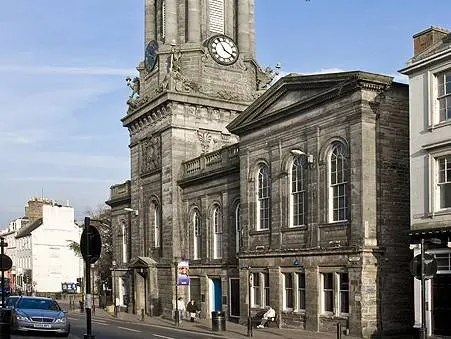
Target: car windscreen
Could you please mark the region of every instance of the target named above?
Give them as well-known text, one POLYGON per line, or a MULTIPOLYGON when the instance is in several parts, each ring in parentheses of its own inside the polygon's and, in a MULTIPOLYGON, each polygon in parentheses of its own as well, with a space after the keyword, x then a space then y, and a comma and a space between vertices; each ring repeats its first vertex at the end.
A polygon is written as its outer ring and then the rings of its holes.
POLYGON ((57 303, 52 300, 44 299, 31 299, 26 298, 19 300, 19 301, 16 306, 17 308, 28 309, 36 309, 47 310, 60 311, 60 309, 57 303))

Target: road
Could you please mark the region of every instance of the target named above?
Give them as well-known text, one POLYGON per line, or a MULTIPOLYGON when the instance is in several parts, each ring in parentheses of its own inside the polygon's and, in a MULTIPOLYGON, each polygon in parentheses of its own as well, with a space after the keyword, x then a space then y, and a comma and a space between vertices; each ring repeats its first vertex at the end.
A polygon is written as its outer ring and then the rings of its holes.
MULTIPOLYGON (((160 327, 153 326, 136 323, 131 323, 113 319, 92 319, 92 333, 96 339, 121 339, 125 338, 136 339, 191 339, 199 338, 201 339, 218 338, 207 334, 184 331, 180 329, 160 327)), ((72 314, 68 317, 71 323, 71 333, 68 338, 71 339, 82 339, 86 333, 86 318, 82 315, 72 314)), ((24 334, 12 335, 11 337, 15 339, 29 339, 52 338, 62 338, 55 335, 37 333, 24 334)))

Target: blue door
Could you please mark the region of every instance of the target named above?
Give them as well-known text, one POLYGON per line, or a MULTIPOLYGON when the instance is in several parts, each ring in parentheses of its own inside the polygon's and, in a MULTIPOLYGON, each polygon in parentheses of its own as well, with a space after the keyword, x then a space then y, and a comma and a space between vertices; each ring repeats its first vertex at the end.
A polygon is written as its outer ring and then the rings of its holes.
POLYGON ((214 286, 214 310, 217 311, 222 311, 222 296, 221 279, 219 278, 214 278, 216 279, 212 279, 214 286))

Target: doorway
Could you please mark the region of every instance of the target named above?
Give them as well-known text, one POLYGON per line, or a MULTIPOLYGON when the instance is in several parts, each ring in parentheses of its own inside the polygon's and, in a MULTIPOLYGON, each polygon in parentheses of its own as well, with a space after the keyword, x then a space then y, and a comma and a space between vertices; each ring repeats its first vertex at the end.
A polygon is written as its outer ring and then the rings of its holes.
POLYGON ((433 277, 432 283, 433 307, 433 333, 436 335, 444 335, 451 336, 451 327, 449 324, 451 317, 451 274, 438 274, 433 277))
POLYGON ((239 278, 230 278, 230 291, 229 295, 230 299, 229 303, 230 307, 230 317, 240 317, 240 295, 239 282, 239 278))
POLYGON ((209 305, 210 303, 210 311, 222 311, 222 290, 221 279, 219 278, 213 278, 209 279, 210 300, 209 305))

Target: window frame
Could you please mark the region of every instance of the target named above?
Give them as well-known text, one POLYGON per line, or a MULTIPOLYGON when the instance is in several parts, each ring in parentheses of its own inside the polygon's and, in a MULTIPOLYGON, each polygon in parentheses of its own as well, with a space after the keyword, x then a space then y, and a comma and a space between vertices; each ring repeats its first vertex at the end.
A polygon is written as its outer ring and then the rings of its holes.
POLYGON ((428 210, 429 216, 449 214, 451 214, 451 207, 445 208, 441 208, 440 203, 440 192, 438 188, 439 172, 439 165, 438 163, 439 159, 451 156, 451 145, 437 149, 433 149, 433 147, 425 147, 425 151, 427 152, 428 162, 428 175, 429 179, 428 206, 428 210))
POLYGON ((219 205, 214 205, 212 212, 212 228, 213 240, 212 238, 213 246, 213 259, 223 259, 223 233, 222 216, 221 209, 219 205))
POLYGON ((336 271, 321 271, 320 274, 321 289, 320 290, 320 311, 322 315, 329 316, 337 316, 348 317, 349 313, 350 303, 349 272, 342 270, 336 271), (331 284, 326 287, 325 280, 326 275, 331 278, 331 284), (344 285, 342 285, 343 277, 346 277, 347 281, 347 289, 343 289, 344 285), (342 308, 344 304, 344 299, 347 301, 345 302, 347 310, 343 312, 342 308), (331 309, 326 309, 326 308, 330 303, 331 309), (347 298, 342 298, 344 294, 347 298), (330 299, 328 303, 326 298, 330 299))
POLYGON ((260 281, 260 272, 249 272, 252 276, 251 283, 251 307, 260 307, 261 305, 262 298, 261 294, 262 294, 260 281))
POLYGON ((235 253, 238 254, 242 245, 242 234, 241 215, 241 210, 240 203, 237 203, 235 207, 235 215, 234 213, 235 221, 235 253))
POLYGON ((271 207, 271 183, 269 171, 269 166, 263 163, 258 166, 256 175, 256 179, 257 183, 256 188, 256 193, 255 197, 256 201, 256 231, 264 231, 269 230, 271 214, 270 205, 271 207))
POLYGON ((127 251, 127 225, 125 221, 121 221, 121 236, 122 244, 121 242, 122 248, 122 263, 126 263, 128 262, 127 251))
POLYGON ((438 124, 443 123, 451 121, 451 69, 448 68, 435 73, 435 95, 434 97, 436 110, 436 120, 438 124), (442 119, 441 105, 442 99, 445 104, 445 117, 442 119), (441 94, 440 83, 441 83, 440 79, 442 79, 442 88, 443 92, 441 94), (446 84, 449 83, 449 92, 447 91, 446 84), (449 81, 446 79, 449 78, 449 81))
POLYGON ((327 173, 328 195, 328 223, 335 223, 344 222, 348 221, 349 205, 349 194, 348 190, 349 184, 349 172, 347 154, 348 154, 346 145, 340 141, 333 141, 329 150, 327 160, 328 168, 327 173), (335 151, 340 148, 341 152, 335 155, 335 151), (343 198, 343 205, 341 208, 340 201, 343 198), (335 202, 337 202, 337 208, 335 208, 335 202), (335 166, 332 165, 335 160, 335 166), (333 171, 333 167, 335 167, 335 171, 333 171), (337 210, 337 215, 334 214, 337 210))
POLYGON ((160 209, 159 205, 155 200, 153 203, 152 201, 153 217, 153 228, 152 226, 153 231, 153 235, 154 239, 153 240, 154 248, 160 248, 161 246, 161 224, 160 209))
POLYGON ((201 259, 202 255, 201 254, 202 248, 201 243, 202 245, 202 226, 201 215, 199 209, 195 208, 192 215, 192 220, 193 230, 192 228, 193 236, 193 260, 197 260, 201 259))
POLYGON ((289 175, 289 212, 289 228, 300 227, 304 226, 308 223, 306 222, 307 216, 307 201, 308 203, 307 194, 307 168, 306 164, 307 158, 303 155, 294 157, 290 164, 289 175), (302 217, 299 217, 299 221, 302 219, 302 222, 297 222, 296 223, 295 213, 298 212, 297 215, 302 215, 302 217), (302 213, 298 213, 300 208, 302 208, 302 213), (294 186, 296 186, 296 190, 294 190, 294 186), (302 203, 298 202, 302 199, 302 203), (302 207, 295 207, 301 205, 302 207), (297 196, 300 199, 296 199, 297 196))

